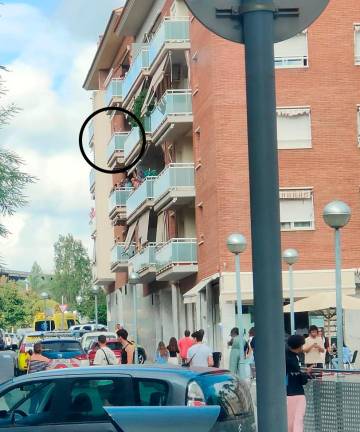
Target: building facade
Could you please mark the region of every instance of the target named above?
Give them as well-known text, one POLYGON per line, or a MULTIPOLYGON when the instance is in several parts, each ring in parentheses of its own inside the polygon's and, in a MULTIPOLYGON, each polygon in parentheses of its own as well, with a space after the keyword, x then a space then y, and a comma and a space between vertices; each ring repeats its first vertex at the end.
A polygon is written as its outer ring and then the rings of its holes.
MULTIPOLYGON (((139 274, 141 283, 138 288, 140 342, 149 350, 154 350, 158 341, 180 336, 185 329, 205 328, 208 343, 227 358, 226 344, 230 330, 236 323, 234 258, 226 249, 226 238, 233 232, 242 232, 250 244, 241 257, 241 280, 247 329, 253 324, 250 212, 249 200, 244 51, 242 46, 222 39, 211 33, 192 17, 182 0, 128 0, 124 7, 113 12, 84 83, 84 88, 94 92, 94 100, 106 106, 119 106, 131 111, 140 119, 146 132, 147 150, 139 163, 122 174, 95 174, 96 248, 95 282, 105 288, 108 295, 109 325, 121 322, 132 331, 132 294, 127 282, 128 272, 134 270, 139 274)), ((351 206, 353 214, 350 224, 343 230, 343 290, 355 296, 355 271, 360 265, 360 84, 360 12, 356 0, 331 2, 321 17, 308 29, 290 40, 275 45, 278 138, 280 179, 279 195, 283 249, 291 247, 299 251, 300 258, 294 269, 295 297, 300 298, 322 291, 334 290, 333 232, 322 221, 322 210, 329 201, 341 198, 351 206)), ((141 146, 141 133, 135 122, 124 114, 111 111, 95 121, 93 135, 95 158, 104 168, 112 169, 127 166, 135 160, 141 146)), ((289 296, 287 267, 283 267, 283 291, 285 304, 289 296)), ((297 328, 307 327, 309 319, 298 314, 297 328)), ((357 317, 349 312, 347 322, 357 322, 357 317)))

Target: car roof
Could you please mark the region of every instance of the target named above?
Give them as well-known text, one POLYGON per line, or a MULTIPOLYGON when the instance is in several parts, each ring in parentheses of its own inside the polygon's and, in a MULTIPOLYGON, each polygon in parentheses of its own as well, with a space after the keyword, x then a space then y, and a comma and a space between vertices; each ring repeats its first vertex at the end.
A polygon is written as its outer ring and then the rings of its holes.
POLYGON ((55 337, 51 338, 47 338, 42 341, 42 342, 49 342, 76 342, 80 343, 81 342, 77 339, 73 337, 55 337))
POLYGON ((34 379, 64 377, 74 378, 79 377, 86 377, 88 376, 94 378, 99 375, 112 375, 128 373, 136 375, 138 371, 144 376, 147 372, 152 378, 157 376, 161 379, 161 372, 167 375, 173 374, 190 380, 198 376, 222 374, 231 374, 229 370, 213 368, 200 368, 196 367, 192 368, 185 368, 180 366, 170 365, 116 365, 114 366, 108 366, 104 367, 98 366, 96 368, 92 367, 85 367, 61 369, 49 370, 30 374, 19 377, 13 379, 13 383, 29 381, 34 379))
POLYGON ((90 332, 87 332, 83 337, 85 338, 93 336, 106 335, 104 336, 111 335, 116 335, 116 333, 115 332, 103 331, 94 331, 90 332))

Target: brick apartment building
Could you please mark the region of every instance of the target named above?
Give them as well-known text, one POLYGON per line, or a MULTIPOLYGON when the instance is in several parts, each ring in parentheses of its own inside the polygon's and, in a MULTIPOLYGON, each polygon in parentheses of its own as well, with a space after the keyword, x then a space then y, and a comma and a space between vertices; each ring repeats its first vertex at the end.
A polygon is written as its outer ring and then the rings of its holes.
MULTIPOLYGON (((250 244, 241 257, 241 279, 247 328, 253 324, 250 219, 248 174, 244 56, 243 47, 214 36, 192 17, 182 0, 128 0, 123 8, 113 11, 85 81, 84 88, 93 91, 94 109, 105 106, 121 106, 134 112, 141 118, 146 131, 148 150, 137 167, 126 174, 107 175, 96 171, 91 173, 91 190, 95 199, 96 223, 93 230, 94 246, 94 283, 104 287, 108 295, 108 315, 110 326, 117 322, 124 323, 131 330, 132 295, 127 285, 128 271, 135 270, 139 275, 139 339, 150 350, 154 350, 156 343, 181 334, 185 328, 205 328, 209 344, 225 353, 230 328, 235 325, 234 259, 226 247, 226 237, 233 232, 242 232, 250 244)), ((334 289, 333 233, 322 221, 322 208, 332 199, 342 199, 352 207, 353 215, 350 223, 343 231, 343 289, 350 294, 355 294, 355 269, 360 266, 360 8, 357 0, 338 0, 330 3, 323 15, 306 31, 287 41, 275 45, 280 179, 280 205, 283 248, 296 248, 301 256, 293 272, 296 298, 334 289)), ((96 164, 110 169, 130 163, 137 156, 140 146, 140 129, 120 113, 94 117, 90 139, 96 164)), ((346 313, 347 342, 360 343, 360 338, 353 333, 357 313, 346 313)), ((297 328, 308 326, 308 314, 297 314, 297 328)), ((288 299, 287 268, 283 267, 284 302, 288 299)))

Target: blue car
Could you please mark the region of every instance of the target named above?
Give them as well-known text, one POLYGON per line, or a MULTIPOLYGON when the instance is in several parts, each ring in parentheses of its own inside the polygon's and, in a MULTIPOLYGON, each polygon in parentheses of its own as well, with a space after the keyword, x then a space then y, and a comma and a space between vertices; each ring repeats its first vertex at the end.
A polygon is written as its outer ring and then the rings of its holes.
POLYGON ((47 431, 66 432, 113 432, 152 431, 221 432, 256 432, 252 401, 248 386, 225 370, 210 368, 193 369, 171 366, 122 365, 118 366, 66 369, 40 372, 13 379, 0 386, 0 430, 23 432, 43 432, 47 431), (190 412, 193 417, 193 427, 188 426, 190 412), (166 424, 165 419, 169 416, 176 415, 166 424), (205 429, 201 428, 198 422, 202 419, 205 429), (163 419, 166 427, 161 427, 163 419), (134 414, 129 417, 130 412, 134 414))

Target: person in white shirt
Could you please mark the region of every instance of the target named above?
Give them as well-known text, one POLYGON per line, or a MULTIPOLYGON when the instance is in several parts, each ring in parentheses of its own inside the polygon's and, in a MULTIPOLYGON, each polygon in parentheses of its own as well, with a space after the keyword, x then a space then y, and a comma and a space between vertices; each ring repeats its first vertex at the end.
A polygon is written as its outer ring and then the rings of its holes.
POLYGON ((194 337, 196 341, 194 345, 189 348, 187 356, 188 358, 188 362, 189 366, 200 367, 209 367, 213 366, 213 355, 211 349, 203 342, 203 338, 204 334, 200 331, 194 332, 194 337))
POLYGON ((107 347, 106 342, 106 336, 101 334, 98 338, 98 340, 99 348, 96 353, 93 364, 96 366, 104 366, 120 364, 114 353, 111 349, 107 347))

